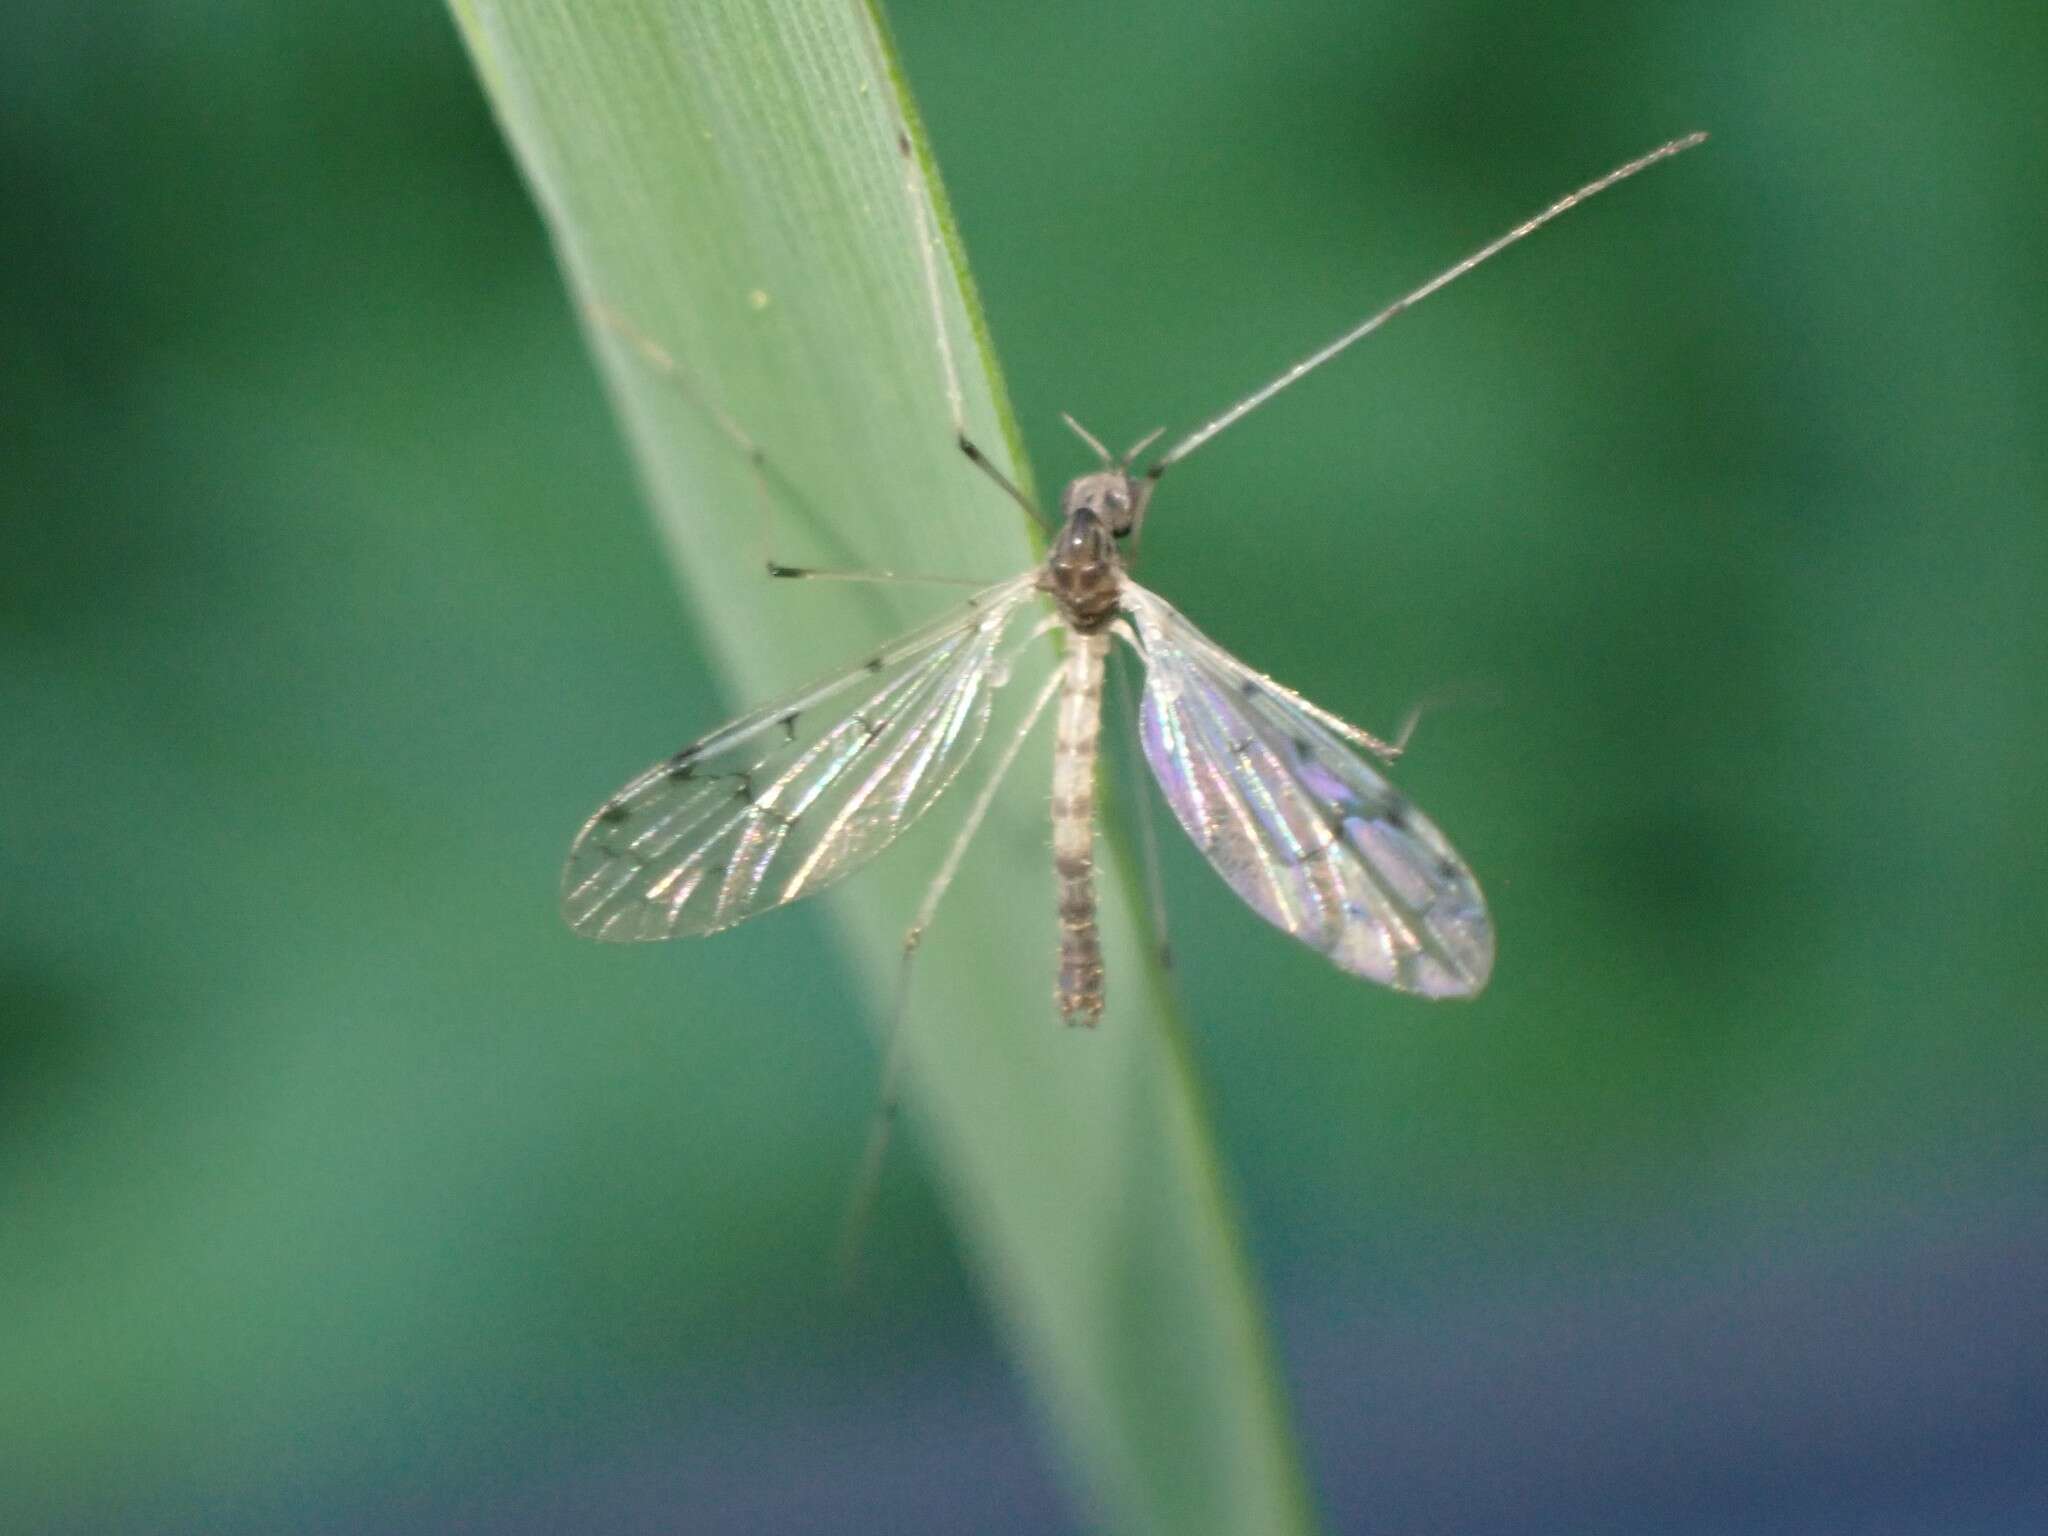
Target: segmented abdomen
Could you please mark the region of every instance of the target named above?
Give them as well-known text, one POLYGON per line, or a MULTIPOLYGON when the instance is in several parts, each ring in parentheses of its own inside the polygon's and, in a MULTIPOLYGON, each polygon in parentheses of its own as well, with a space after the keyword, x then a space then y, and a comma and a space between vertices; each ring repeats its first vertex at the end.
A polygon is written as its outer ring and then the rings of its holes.
POLYGON ((1104 973, 1097 919, 1093 873, 1094 798, 1104 665, 1109 641, 1105 634, 1084 635, 1069 631, 1065 662, 1065 679, 1057 711, 1052 782, 1052 834, 1060 946, 1055 1002, 1067 1024, 1096 1025, 1103 1011, 1104 973))

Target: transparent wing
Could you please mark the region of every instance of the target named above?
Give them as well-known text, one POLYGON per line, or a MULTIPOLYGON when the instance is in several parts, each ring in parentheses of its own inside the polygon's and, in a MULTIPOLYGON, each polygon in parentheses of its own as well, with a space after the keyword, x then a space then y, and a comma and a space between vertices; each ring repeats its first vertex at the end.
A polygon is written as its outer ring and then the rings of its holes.
POLYGON ((599 808, 578 833, 564 870, 561 899, 564 918, 579 935, 610 941, 650 940, 718 931, 774 906, 814 893, 879 852, 924 812, 951 781, 985 732, 996 677, 995 653, 1006 627, 1035 588, 1035 572, 983 591, 965 610, 900 640, 859 666, 734 721, 639 775, 599 808))
POLYGON ((1139 719, 1145 756, 1179 822, 1234 891, 1265 919, 1326 955, 1342 969, 1406 992, 1434 998, 1474 996, 1487 982, 1496 950, 1492 925, 1475 878, 1436 828, 1358 750, 1371 739, 1229 656, 1163 600, 1126 580, 1123 595, 1148 671, 1139 719))

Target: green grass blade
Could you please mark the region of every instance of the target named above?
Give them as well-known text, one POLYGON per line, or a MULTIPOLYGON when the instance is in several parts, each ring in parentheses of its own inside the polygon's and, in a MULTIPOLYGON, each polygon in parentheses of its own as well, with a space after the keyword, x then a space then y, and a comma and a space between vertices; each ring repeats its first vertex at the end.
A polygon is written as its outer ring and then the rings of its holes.
MULTIPOLYGON (((455 0, 455 13, 580 302, 605 304, 686 364, 697 388, 771 454, 783 559, 1001 578, 1034 558, 1026 521, 954 451, 896 131, 915 120, 877 18, 849 0, 697 0, 675 3, 455 0)), ((905 1049, 910 1107, 966 1245, 1085 1497, 1117 1531, 1289 1533, 1311 1529, 1310 1503, 1187 1048, 1140 938, 1145 929, 1127 859, 1107 859, 1103 892, 1111 1007, 1099 1032, 1063 1031, 1051 1012, 1052 900, 1044 796, 1049 742, 1027 753, 927 939, 905 1049)), ((704 409, 600 327, 591 336, 630 437, 689 607, 744 701, 755 701, 859 655, 942 604, 914 589, 765 581, 759 502, 745 464, 704 409)), ((896 851, 826 900, 878 1008, 892 991, 899 941, 940 847, 922 826, 896 851)), ((948 239, 941 282, 974 433, 1017 464, 1016 435, 955 242, 948 239)))

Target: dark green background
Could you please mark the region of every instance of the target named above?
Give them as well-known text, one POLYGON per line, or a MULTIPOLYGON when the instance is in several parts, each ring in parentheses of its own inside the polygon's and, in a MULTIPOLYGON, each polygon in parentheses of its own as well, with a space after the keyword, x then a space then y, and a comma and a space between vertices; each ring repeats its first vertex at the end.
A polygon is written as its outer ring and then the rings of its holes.
MULTIPOLYGON (((1481 872, 1503 936, 1495 985, 1475 1007, 1429 1008, 1356 986, 1255 922, 1176 840, 1165 863, 1185 988, 1327 1508, 1341 1529, 2020 1532, 2048 1510, 2048 1186, 2044 1186, 2048 490, 2043 260, 2048 14, 2027 6, 949 6, 892 10, 1043 479, 1080 468, 1058 409, 1118 441, 1200 416, 1554 194, 1671 134, 1705 126, 1715 142, 1598 203, 1421 310, 1175 472, 1148 523, 1142 574, 1224 643, 1333 708, 1384 729, 1418 697, 1448 692, 1401 775, 1481 872)), ((632 754, 691 734, 731 704, 700 665, 538 230, 438 9, 16 5, 0 23, 5 509, 0 538, 0 1508, 10 1531, 1042 1529, 1069 1519, 909 1153, 899 1161, 860 1296, 832 1293, 823 1259, 874 1069, 819 913, 631 957, 571 942, 552 909, 566 839, 632 754)))

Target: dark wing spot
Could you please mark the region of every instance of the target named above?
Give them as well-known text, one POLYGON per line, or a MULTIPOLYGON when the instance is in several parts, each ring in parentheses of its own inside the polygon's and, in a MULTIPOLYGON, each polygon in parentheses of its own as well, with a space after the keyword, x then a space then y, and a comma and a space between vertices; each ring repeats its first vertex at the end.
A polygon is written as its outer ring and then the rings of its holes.
POLYGON ((1323 841, 1311 847, 1302 850, 1297 863, 1304 866, 1328 856, 1344 841, 1342 825, 1326 825, 1326 835, 1323 841))
POLYGON ((1445 856, 1437 860, 1434 869, 1434 874, 1439 881, 1447 884, 1459 880, 1463 875, 1463 869, 1453 860, 1445 856))
POLYGON ((912 155, 912 144, 907 132, 899 129, 897 137, 897 145, 900 154, 907 158, 912 155))
POLYGON ((871 674, 882 672, 884 665, 884 660, 880 655, 868 660, 865 664, 865 670, 871 674))
POLYGON ((1413 822, 1413 806, 1400 796, 1390 795, 1378 813, 1378 817, 1396 830, 1405 833, 1411 829, 1413 822))
POLYGON ((1296 736, 1292 738, 1291 744, 1297 756, 1304 761, 1314 761, 1314 756, 1312 744, 1306 737, 1296 736))
POLYGON ((1240 681, 1239 687, 1241 694, 1247 699, 1254 699, 1259 697, 1263 691, 1260 685, 1255 679, 1245 678, 1240 681))
POLYGON ((609 825, 615 825, 625 820, 629 814, 629 809, 622 801, 615 799, 606 803, 599 811, 597 817, 599 822, 609 825))
POLYGON ((786 733, 787 740, 793 743, 796 738, 796 728, 799 712, 792 710, 781 717, 779 721, 786 733))

